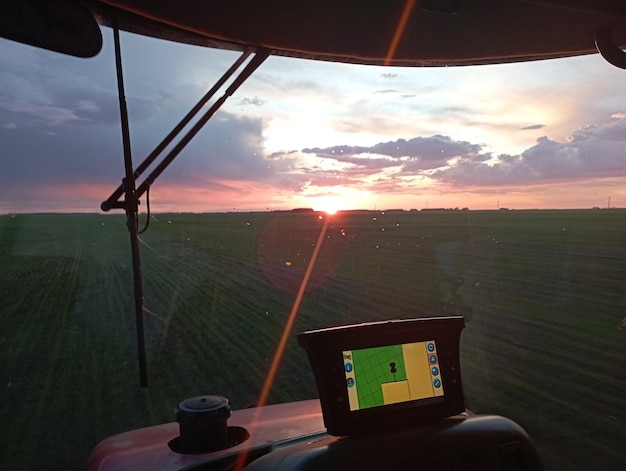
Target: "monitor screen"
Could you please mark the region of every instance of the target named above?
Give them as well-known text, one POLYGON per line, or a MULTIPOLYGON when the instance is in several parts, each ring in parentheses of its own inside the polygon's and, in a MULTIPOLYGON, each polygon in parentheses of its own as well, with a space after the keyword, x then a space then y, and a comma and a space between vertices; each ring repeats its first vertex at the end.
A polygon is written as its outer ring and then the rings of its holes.
POLYGON ((435 339, 427 341, 343 351, 344 370, 350 411, 354 411, 369 408, 410 401, 432 399, 427 403, 443 401, 444 392, 435 339))

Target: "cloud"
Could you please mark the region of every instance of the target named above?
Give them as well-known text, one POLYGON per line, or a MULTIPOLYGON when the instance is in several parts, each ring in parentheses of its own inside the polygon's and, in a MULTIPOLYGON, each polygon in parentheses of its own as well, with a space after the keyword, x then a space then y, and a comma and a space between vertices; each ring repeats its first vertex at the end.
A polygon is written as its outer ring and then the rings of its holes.
POLYGON ((518 154, 492 154, 487 145, 454 139, 450 136, 436 135, 376 143, 370 146, 358 146, 340 145, 322 148, 305 148, 300 152, 340 165, 331 170, 317 169, 301 170, 310 176, 312 184, 326 186, 342 176, 349 180, 344 184, 367 184, 377 191, 382 189, 387 193, 405 191, 414 184, 412 180, 418 181, 425 178, 459 189, 520 187, 530 185, 626 176, 626 161, 623 157, 623 149, 626 142, 626 119, 613 116, 613 120, 604 124, 586 126, 577 130, 563 143, 545 136, 538 138, 534 145, 518 154))
POLYGON ((287 156, 280 158, 268 159, 264 158, 263 136, 264 122, 260 119, 237 116, 222 111, 217 114, 193 140, 171 167, 170 178, 178 178, 184 174, 186 179, 210 178, 243 181, 271 181, 276 174, 285 172, 294 159, 287 156))
MULTIPOLYGON (((402 162, 397 160, 393 160, 388 158, 374 158, 365 152, 366 156, 357 156, 362 153, 358 153, 354 154, 347 151, 344 155, 341 151, 336 155, 313 152, 319 157, 331 159, 337 162, 350 164, 355 168, 365 168, 377 170, 393 167, 400 165, 402 162)), ((302 151, 309 153, 310 149, 302 151)), ((349 148, 345 146, 347 150, 349 148)))
POLYGON ((468 186, 480 186, 519 185, 582 180, 592 178, 607 178, 626 175, 626 161, 623 157, 623 149, 626 142, 626 119, 618 119, 603 125, 588 126, 578 130, 565 142, 558 142, 545 136, 537 139, 536 144, 517 155, 500 155, 493 161, 482 161, 474 159, 461 159, 451 166, 434 172, 431 176, 439 181, 459 187, 468 186))
MULTIPOLYGON (((80 182, 86 183, 111 184, 111 191, 118 185, 123 174, 123 163, 120 131, 118 127, 99 124, 86 126, 75 119, 60 120, 52 133, 46 125, 38 129, 17 126, 10 121, 0 126, 0 139, 3 143, 2 170, 0 174, 0 199, 9 195, 11 186, 26 180, 32 185, 54 182, 69 184, 80 182)), ((299 184, 284 177, 298 157, 288 155, 269 159, 264 157, 263 138, 263 121, 259 119, 238 117, 222 111, 217 113, 201 131, 180 154, 158 180, 173 183, 208 185, 216 181, 256 181, 279 186, 286 184, 292 187, 299 184)), ((149 133, 155 146, 165 135, 161 129, 155 129, 147 123, 142 124, 131 121, 131 135, 134 166, 138 165, 153 148, 144 142, 149 133)), ((81 105, 88 108, 92 105, 85 102, 81 105)), ((139 180, 148 176, 148 171, 139 180)))
MULTIPOLYGON (((266 207, 260 196, 290 202, 284 195, 304 195, 308 189, 333 192, 332 187, 345 187, 387 195, 412 196, 431 184, 430 192, 488 194, 531 185, 626 176, 626 161, 622 155, 626 137, 626 114, 615 107, 615 99, 599 111, 590 114, 591 97, 573 93, 572 104, 580 104, 567 123, 544 111, 526 114, 498 93, 497 110, 486 109, 483 81, 475 81, 481 93, 456 79, 455 70, 437 71, 436 83, 403 80, 409 73, 364 73, 364 69, 345 66, 347 78, 335 79, 335 64, 315 63, 316 75, 294 66, 289 58, 271 57, 246 86, 248 96, 232 98, 181 153, 157 181, 152 194, 156 201, 167 196, 174 204, 182 193, 190 203, 196 194, 211 200, 223 195, 229 207, 239 206, 238 198, 266 207), (281 118, 306 127, 307 135, 294 133, 293 140, 271 139, 281 118), (543 130, 548 119, 552 136, 545 135, 532 143, 533 133, 514 132, 543 130), (463 92, 463 99, 440 92, 443 83, 463 92), (504 154, 493 149, 517 140, 504 154), (581 116, 592 124, 571 132, 580 122, 581 116), (276 118, 271 124, 252 107, 262 107, 264 116, 276 118), (284 90, 288 88, 291 100, 285 101, 284 90), (287 150, 275 153, 283 141, 287 150), (419 95, 420 100, 402 100, 419 95)), ((4 42, 0 59, 0 166, 0 207, 16 197, 47 202, 62 194, 65 201, 75 201, 84 197, 104 199, 120 182, 123 172, 118 103, 112 50, 86 62, 4 42)), ((158 61, 145 52, 143 40, 125 35, 125 70, 133 156, 135 167, 152 150, 212 83, 212 76, 222 74, 199 62, 215 65, 215 61, 198 61, 195 52, 167 44, 160 48, 158 61)), ((231 52, 206 52, 229 65, 231 52)))
POLYGON ((238 105, 242 105, 243 106, 248 105, 259 106, 263 105, 266 101, 259 98, 255 96, 255 97, 251 98, 245 97, 241 99, 237 102, 238 105))
MULTIPOLYGON (((18 127, 34 128, 53 127, 71 123, 88 125, 95 122, 100 124, 117 125, 119 121, 119 109, 117 93, 113 83, 100 84, 99 69, 86 68, 74 70, 71 66, 74 62, 69 58, 64 58, 68 67, 60 68, 58 62, 40 59, 39 53, 31 55, 31 62, 19 67, 8 67, 13 62, 11 53, 6 59, 0 59, 0 85, 0 124, 11 122, 18 127)), ((127 95, 129 114, 133 120, 146 120, 160 113, 164 106, 172 103, 173 97, 167 92, 162 91, 151 95, 127 95)))
POLYGON ((269 160, 279 159, 299 153, 299 151, 295 149, 287 151, 280 151, 274 152, 266 156, 269 160))
MULTIPOLYGON (((0 59, 0 141, 3 147, 0 159, 0 207, 28 207, 52 210, 63 208, 97 210, 99 205, 119 184, 124 172, 119 109, 112 56, 103 55, 84 61, 0 40, 2 48, 0 59)), ((245 195, 254 188, 266 192, 299 192, 309 179, 305 172, 294 172, 300 154, 266 157, 263 145, 264 120, 257 118, 247 118, 226 112, 222 108, 209 122, 156 181, 152 195, 158 201, 160 189, 165 195, 182 194, 182 188, 204 194, 245 195), (178 188, 174 193, 167 188, 178 188)), ((198 96, 191 96, 193 87, 167 81, 168 69, 152 84, 134 76, 132 62, 126 71, 126 93, 129 115, 133 158, 135 169, 195 102, 198 96), (168 114, 162 113, 167 105, 168 114)), ((259 106, 265 101, 256 96, 240 100, 240 104, 259 106)), ((151 167, 137 181, 141 182, 151 171, 151 167)))
POLYGON ((351 175, 351 172, 333 171, 323 171, 319 170, 317 171, 309 171, 305 174, 307 175, 306 184, 310 186, 323 187, 347 186, 358 185, 361 181, 363 175, 359 174, 354 179, 351 175))
POLYGON ((302 149, 304 153, 316 154, 317 156, 342 162, 347 162, 356 165, 379 168, 394 167, 402 164, 406 170, 411 171, 433 169, 446 165, 451 158, 465 156, 475 156, 480 150, 482 146, 464 141, 456 141, 447 136, 435 135, 428 137, 416 137, 408 140, 400 139, 394 141, 382 142, 369 147, 357 146, 335 146, 327 148, 312 148, 302 149), (384 156, 385 158, 372 158, 371 155, 384 156))

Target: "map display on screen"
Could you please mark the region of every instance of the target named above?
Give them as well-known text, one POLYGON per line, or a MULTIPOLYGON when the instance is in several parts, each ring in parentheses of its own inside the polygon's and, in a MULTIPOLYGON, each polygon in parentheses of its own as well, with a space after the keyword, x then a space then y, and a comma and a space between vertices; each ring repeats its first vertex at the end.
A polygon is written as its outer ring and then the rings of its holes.
POLYGON ((354 411, 397 403, 432 398, 443 398, 444 392, 436 344, 434 340, 427 341, 342 351, 350 411, 354 411))

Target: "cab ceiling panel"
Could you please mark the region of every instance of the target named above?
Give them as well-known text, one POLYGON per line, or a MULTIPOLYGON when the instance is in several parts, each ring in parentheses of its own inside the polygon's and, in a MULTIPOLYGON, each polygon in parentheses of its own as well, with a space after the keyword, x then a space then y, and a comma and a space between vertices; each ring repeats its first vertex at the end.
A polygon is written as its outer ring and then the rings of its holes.
POLYGON ((231 49, 258 47, 270 49, 275 54, 295 57, 356 63, 416 66, 458 65, 516 61, 584 54, 596 52, 594 34, 599 27, 610 27, 617 44, 626 45, 626 2, 606 0, 522 1, 518 0, 276 0, 227 0, 223 1, 189 0, 91 0, 86 3, 101 24, 112 25, 117 16, 121 29, 166 39, 194 44, 231 49))

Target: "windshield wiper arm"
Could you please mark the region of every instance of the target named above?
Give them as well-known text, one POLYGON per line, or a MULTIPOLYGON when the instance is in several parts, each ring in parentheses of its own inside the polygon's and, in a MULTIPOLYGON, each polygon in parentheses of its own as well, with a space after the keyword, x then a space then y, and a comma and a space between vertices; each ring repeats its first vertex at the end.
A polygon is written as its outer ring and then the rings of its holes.
MULTIPOLYGON (((235 79, 221 98, 214 103, 211 107, 161 162, 158 166, 145 180, 137 190, 137 198, 141 197, 147 189, 219 109, 230 95, 231 96, 262 63, 270 54, 270 50, 259 50, 235 79)), ((181 132, 197 114, 202 108, 237 70, 253 51, 247 48, 242 54, 214 85, 144 160, 132 174, 135 179, 139 178, 143 173, 158 157, 165 149, 181 132)), ((124 187, 122 183, 101 205, 101 209, 106 212, 112 209, 124 209, 126 203, 120 200, 124 193, 124 187)))
POLYGON ((225 102, 263 62, 270 54, 269 50, 259 50, 226 90, 222 97, 218 99, 185 135, 137 189, 136 179, 145 171, 209 100, 225 83, 252 52, 247 49, 196 105, 179 123, 141 164, 135 171, 133 168, 128 115, 124 89, 118 24, 113 27, 118 90, 123 146, 125 174, 122 183, 100 207, 104 212, 114 208, 124 209, 127 216, 127 225, 130 235, 134 288, 134 296, 140 387, 148 387, 148 380, 143 317, 144 311, 138 224, 138 213, 139 197, 148 190, 150 186, 225 102), (123 195, 124 201, 119 200, 123 195))

